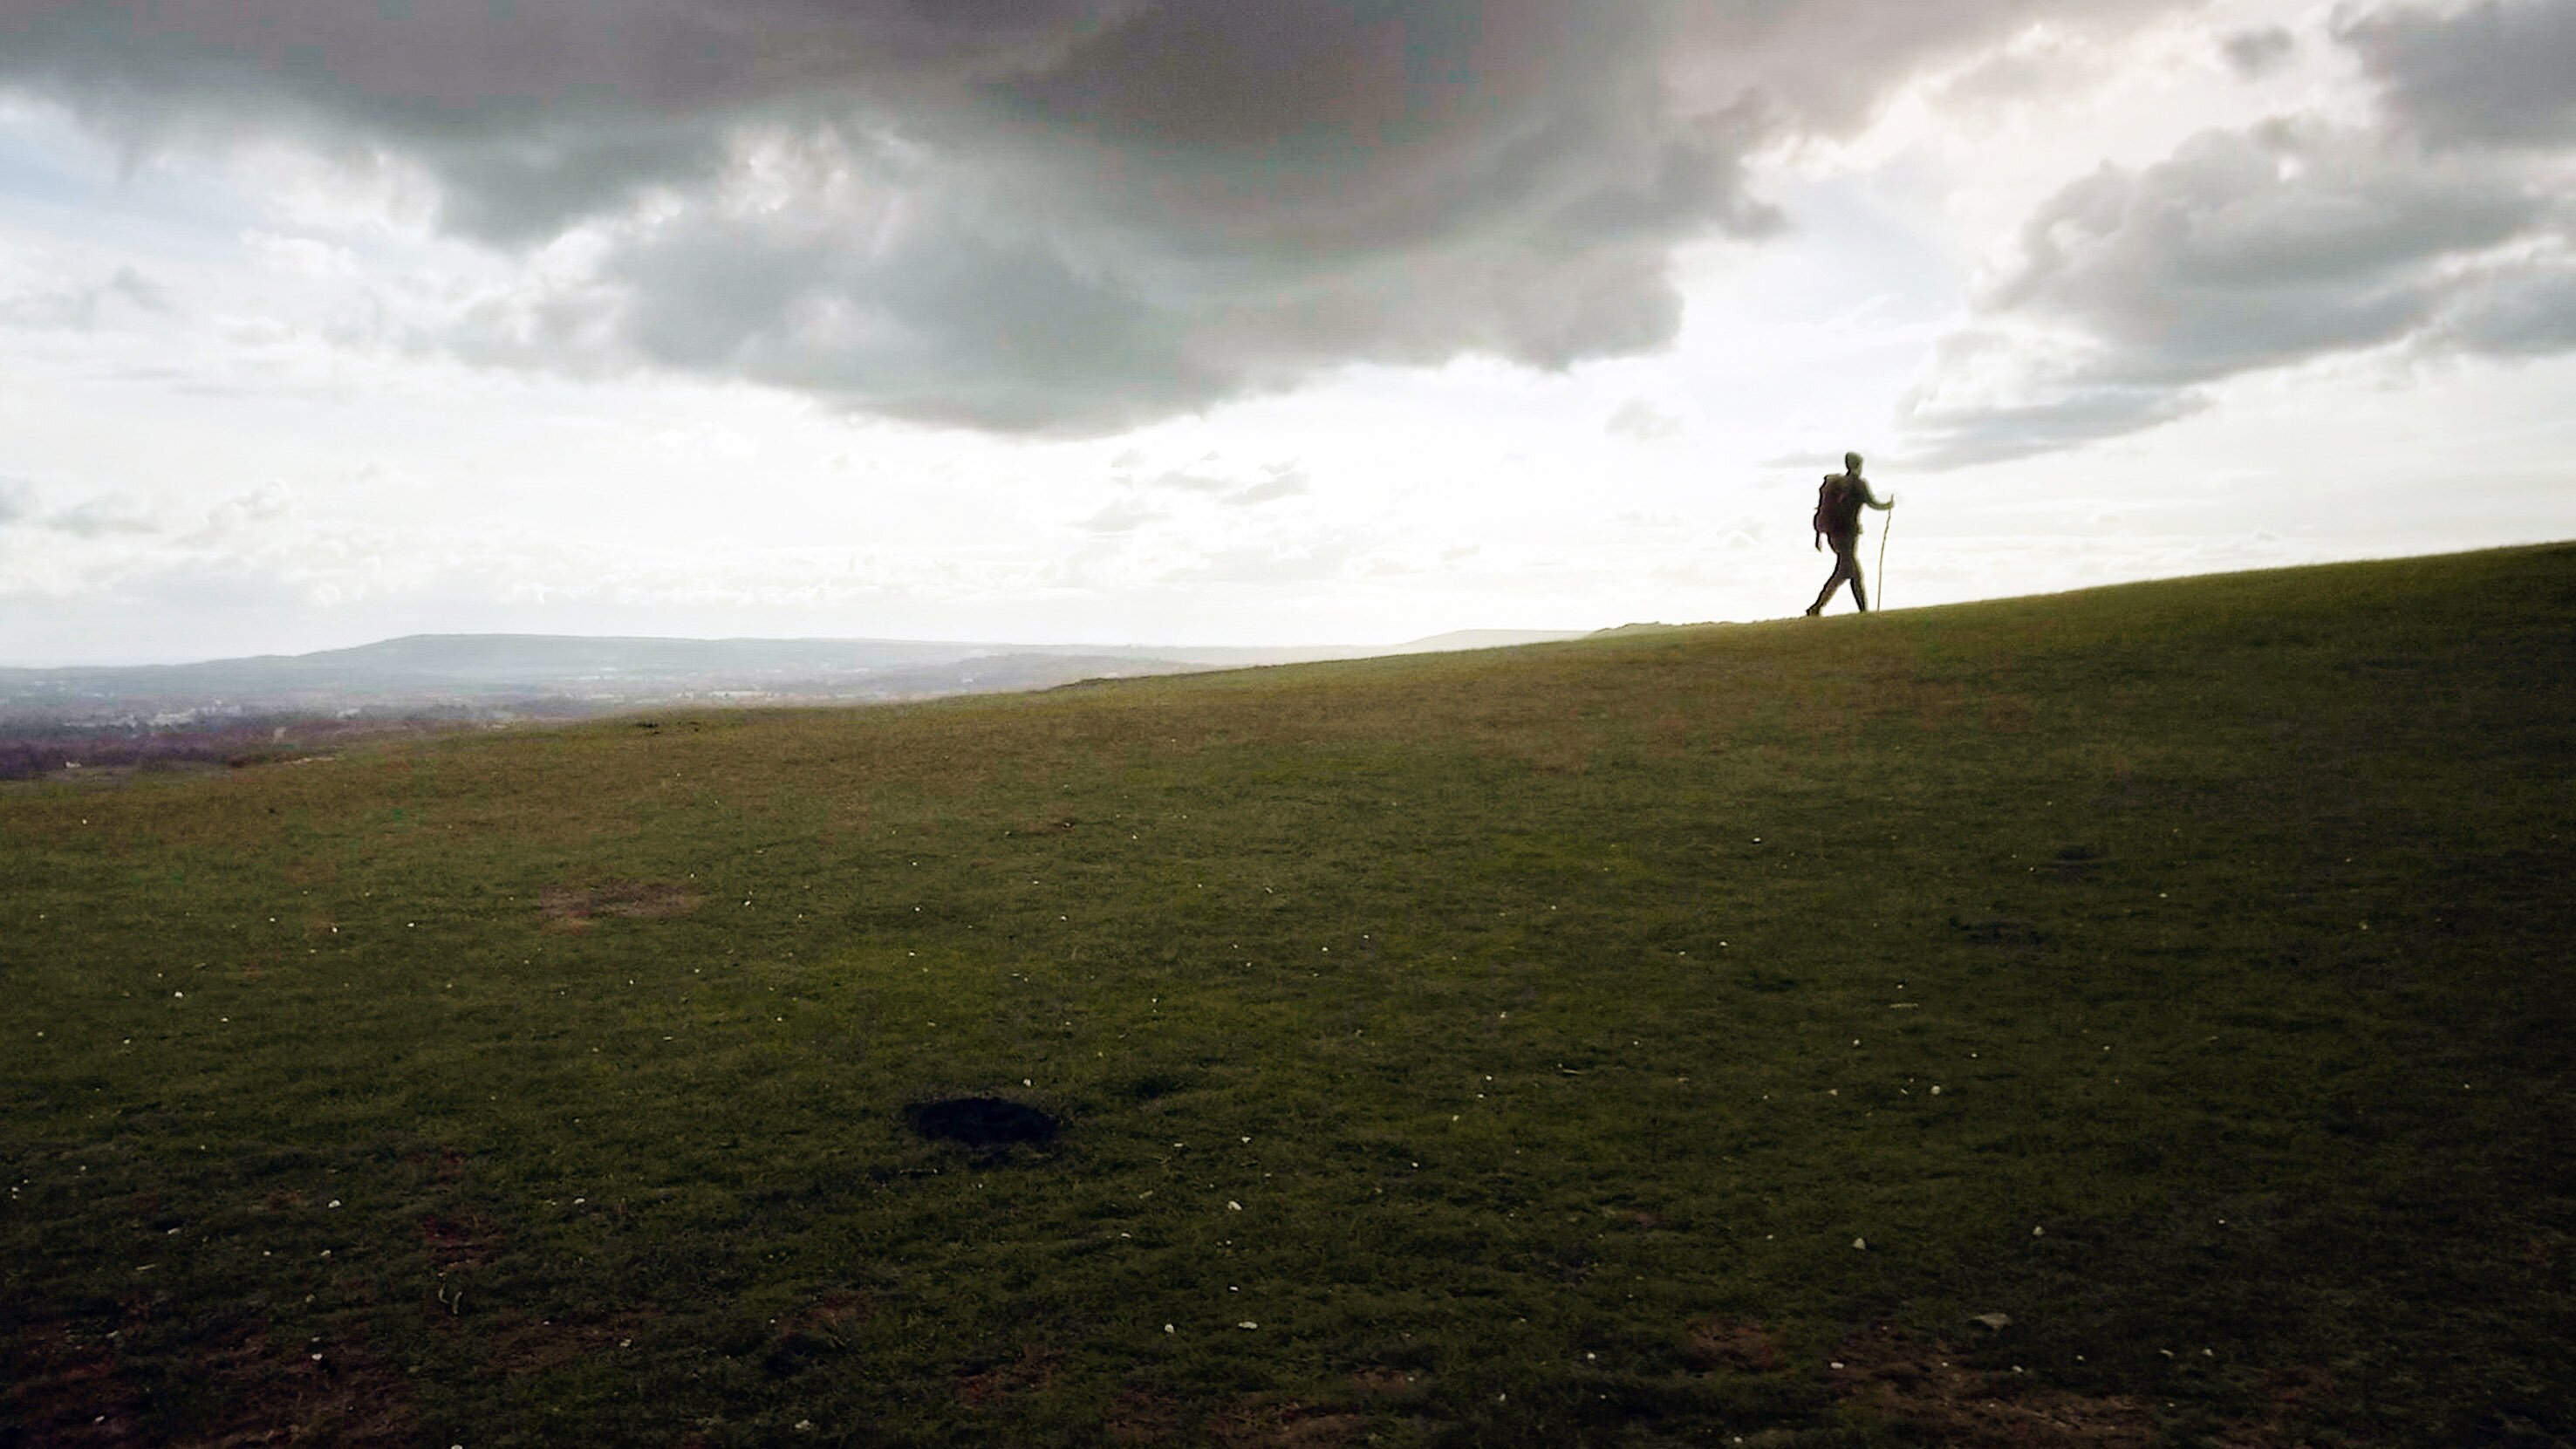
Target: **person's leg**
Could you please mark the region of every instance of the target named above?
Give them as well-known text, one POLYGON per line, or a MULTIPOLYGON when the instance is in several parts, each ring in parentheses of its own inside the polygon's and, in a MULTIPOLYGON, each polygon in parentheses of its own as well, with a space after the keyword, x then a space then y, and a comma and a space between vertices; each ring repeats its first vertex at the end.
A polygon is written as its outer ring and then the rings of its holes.
POLYGON ((1864 587, 1865 574, 1858 557, 1858 539, 1854 538, 1839 545, 1837 550, 1841 557, 1840 569, 1848 574, 1850 590, 1860 612, 1868 612, 1869 606, 1864 587))
POLYGON ((1860 575, 1854 546, 1849 539, 1830 539, 1830 543, 1834 553, 1836 566, 1815 604, 1808 612, 1811 616, 1818 613, 1847 580, 1851 585, 1857 602, 1866 610, 1866 601, 1861 591, 1860 575))
POLYGON ((1806 613, 1810 617, 1817 616, 1843 584, 1849 564, 1848 554, 1837 545, 1834 550, 1835 569, 1806 613))

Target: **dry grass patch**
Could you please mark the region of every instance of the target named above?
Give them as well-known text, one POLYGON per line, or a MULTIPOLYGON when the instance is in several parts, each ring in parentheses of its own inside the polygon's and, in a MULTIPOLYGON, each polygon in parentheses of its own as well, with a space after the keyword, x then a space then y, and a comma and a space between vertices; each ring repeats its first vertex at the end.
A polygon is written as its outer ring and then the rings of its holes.
POLYGON ((594 918, 605 915, 638 920, 665 919, 686 915, 702 904, 703 896, 692 887, 679 883, 616 882, 587 888, 549 887, 541 894, 538 910, 546 924, 561 929, 576 930, 586 928, 594 918))

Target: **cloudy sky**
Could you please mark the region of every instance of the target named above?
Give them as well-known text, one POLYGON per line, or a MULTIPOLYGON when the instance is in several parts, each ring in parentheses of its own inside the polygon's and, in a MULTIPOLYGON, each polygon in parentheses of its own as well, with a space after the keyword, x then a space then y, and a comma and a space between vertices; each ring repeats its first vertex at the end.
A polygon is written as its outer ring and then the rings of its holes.
POLYGON ((1802 609, 1827 570, 1805 529, 1815 481, 1852 448, 1897 498, 1886 588, 1898 607, 2146 577, 2576 537, 2576 0, 514 0, 0 0, 0 665, 155 661, 330 647, 415 631, 511 631, 1225 643, 1388 642, 1448 629, 1778 617, 1802 609))

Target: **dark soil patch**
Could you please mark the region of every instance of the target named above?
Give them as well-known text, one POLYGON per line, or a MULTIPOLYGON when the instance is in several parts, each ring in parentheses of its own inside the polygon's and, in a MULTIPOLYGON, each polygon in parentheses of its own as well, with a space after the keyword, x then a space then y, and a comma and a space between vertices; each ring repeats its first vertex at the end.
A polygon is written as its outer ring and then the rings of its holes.
POLYGON ((2082 845, 2071 845, 2059 848, 2044 868, 2052 878, 2064 881, 2081 881, 2089 879, 2099 870, 2105 858, 2104 852, 2096 848, 2082 845))
POLYGON ((1357 1441, 1367 1429, 1368 1417, 1348 1409, 1310 1406, 1295 1400, 1254 1396, 1220 1407, 1203 1426, 1209 1440, 1225 1449, 1340 1449, 1357 1441))
POLYGON ((970 1408, 983 1409, 1017 1395, 1044 1392, 1054 1387, 1060 1355, 1041 1344, 1024 1345, 1018 1359, 959 1377, 957 1391, 959 1399, 970 1408))
POLYGON ((1982 945, 2002 947, 2030 947, 2044 944, 2044 936, 2027 921, 2003 918, 1963 921, 1954 918, 1953 924, 1969 941, 1982 945))
POLYGON ((489 1264, 502 1238, 497 1225, 483 1215, 468 1211, 449 1216, 432 1215, 422 1218, 418 1226, 424 1252, 434 1270, 441 1273, 479 1268, 489 1264))
POLYGON ((1689 1328, 1687 1351, 1692 1361, 1704 1369, 1758 1374, 1780 1371, 1787 1362, 1772 1334, 1760 1322, 1714 1317, 1695 1321, 1689 1328))
POLYGON ((835 1290, 812 1305, 777 1321, 777 1331, 763 1356, 763 1367, 774 1376, 789 1378, 848 1347, 837 1330, 846 1323, 867 1321, 874 1313, 874 1299, 867 1293, 854 1290, 835 1290))
POLYGON ((271 1344, 264 1329, 253 1329, 236 1341, 206 1356, 199 1366, 202 1379, 224 1392, 225 1400, 213 1423, 177 1443, 206 1446, 271 1443, 324 1443, 370 1449, 374 1446, 408 1446, 416 1440, 416 1403, 404 1374, 372 1353, 363 1338, 352 1335, 298 1349, 271 1344))
POLYGON ((582 929, 598 916, 607 915, 639 920, 662 919, 688 914, 702 904, 702 894, 682 883, 614 882, 590 888, 550 887, 540 894, 539 914, 545 922, 563 929, 582 929))
POLYGON ((211 1395, 211 1409, 202 1421, 176 1430, 146 1426, 146 1391, 127 1371, 115 1349, 59 1323, 26 1330, 0 1362, 10 1386, 0 1403, 0 1443, 74 1446, 173 1445, 188 1449, 269 1443, 332 1444, 370 1448, 411 1444, 415 1436, 416 1404, 404 1376, 372 1353, 363 1337, 351 1334, 295 1348, 273 1344, 264 1325, 251 1326, 198 1353, 189 1376, 211 1395))
POLYGON ((915 1105, 905 1109, 905 1121, 918 1134, 928 1139, 952 1141, 980 1151, 1001 1151, 1017 1145, 1043 1145, 1054 1140, 1062 1128, 1057 1118, 1024 1104, 993 1097, 963 1097, 915 1105))
POLYGON ((66 1324, 37 1325, 24 1331, 0 1362, 9 1386, 0 1399, 0 1425, 14 1426, 29 1445, 139 1445, 147 1442, 140 1429, 141 1395, 137 1387, 119 1380, 117 1354, 105 1343, 89 1342, 66 1324))
POLYGON ((2147 1403, 2124 1395, 2087 1395, 2044 1386, 2020 1374, 1982 1372, 1969 1366, 1946 1345, 1916 1339, 1883 1325, 1859 1332, 1843 1344, 1826 1376, 1835 1396, 1918 1429, 1928 1441, 1955 1449, 2149 1449, 2159 1438, 2153 1415, 2147 1403))
POLYGON ((1354 1372, 1350 1378, 1354 1393, 1375 1396, 1389 1396, 1405 1392, 1410 1386, 1412 1375, 1403 1370, 1384 1368, 1364 1368, 1354 1372))
POLYGON ((875 1306, 873 1296, 863 1291, 844 1289, 827 1293, 810 1307, 781 1319, 778 1325, 781 1333, 830 1331, 852 1321, 863 1322, 873 1316, 875 1306))
POLYGON ((1180 1411, 1177 1400, 1167 1393, 1131 1387, 1124 1390, 1105 1406, 1102 1413, 1103 1430, 1111 1443, 1132 1446, 1149 1446, 1165 1444, 1179 1437, 1180 1411))
POLYGON ((490 1367, 507 1377, 520 1377, 562 1369, 594 1354, 628 1346, 637 1332, 663 1314, 648 1304, 599 1319, 530 1321, 517 1314, 503 1314, 494 1326, 489 1339, 490 1367))

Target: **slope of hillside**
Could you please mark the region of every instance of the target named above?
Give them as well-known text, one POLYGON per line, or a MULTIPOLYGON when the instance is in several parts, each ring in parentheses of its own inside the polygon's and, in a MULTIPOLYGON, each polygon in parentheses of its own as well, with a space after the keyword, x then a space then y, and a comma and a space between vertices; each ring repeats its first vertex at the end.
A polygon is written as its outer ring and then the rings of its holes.
POLYGON ((1650 631, 1527 648, 1077 686, 1045 694, 850 711, 677 715, 385 745, 210 777, 0 787, 0 1161, 0 1441, 705 1444, 2551 1444, 2576 1436, 2576 1175, 2568 868, 2576 862, 2576 547, 2154 584, 1872 618, 1650 631), (919 1134, 935 1101, 990 1097, 1047 1113, 1054 1138, 977 1150, 919 1134))

